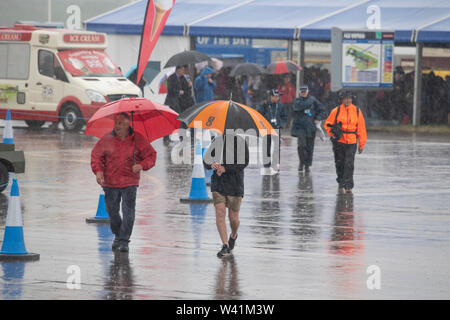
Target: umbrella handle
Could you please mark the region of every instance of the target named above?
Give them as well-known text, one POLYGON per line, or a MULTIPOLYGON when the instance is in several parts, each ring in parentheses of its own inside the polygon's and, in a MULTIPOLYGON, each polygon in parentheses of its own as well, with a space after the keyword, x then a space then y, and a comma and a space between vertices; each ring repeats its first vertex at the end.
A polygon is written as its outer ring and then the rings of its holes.
MULTIPOLYGON (((135 149, 136 145, 135 140, 135 136, 133 139, 133 162, 134 166, 136 164, 135 153, 135 149)), ((134 126, 134 111, 131 111, 132 125, 133 132, 135 135, 134 126)))

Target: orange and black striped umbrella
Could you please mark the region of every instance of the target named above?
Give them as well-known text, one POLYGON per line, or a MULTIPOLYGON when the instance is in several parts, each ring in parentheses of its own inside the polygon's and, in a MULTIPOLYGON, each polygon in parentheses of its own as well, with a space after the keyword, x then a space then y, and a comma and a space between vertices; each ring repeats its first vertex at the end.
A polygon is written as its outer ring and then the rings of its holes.
POLYGON ((245 131, 249 129, 254 129, 256 134, 258 134, 262 137, 268 134, 274 135, 278 135, 269 122, 258 112, 252 108, 230 100, 219 100, 200 103, 195 105, 181 113, 176 119, 182 121, 190 128, 195 128, 195 122, 201 122, 201 128, 214 130, 223 135, 226 129, 241 129, 245 131))

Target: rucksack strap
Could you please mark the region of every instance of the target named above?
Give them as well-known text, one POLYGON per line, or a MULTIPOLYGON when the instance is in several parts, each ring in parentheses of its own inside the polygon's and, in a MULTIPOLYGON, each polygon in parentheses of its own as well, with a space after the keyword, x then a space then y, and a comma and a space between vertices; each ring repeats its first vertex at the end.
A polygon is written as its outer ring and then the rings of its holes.
POLYGON ((338 123, 337 122, 337 118, 340 111, 340 106, 339 104, 338 109, 336 113, 334 124, 338 123))
MULTIPOLYGON (((354 131, 342 131, 343 133, 350 134, 357 134, 359 119, 359 107, 355 106, 357 109, 357 121, 356 130, 354 131)), ((338 110, 337 110, 334 124, 338 123, 337 122, 337 118, 340 111, 340 106, 342 105, 339 105, 338 110)))

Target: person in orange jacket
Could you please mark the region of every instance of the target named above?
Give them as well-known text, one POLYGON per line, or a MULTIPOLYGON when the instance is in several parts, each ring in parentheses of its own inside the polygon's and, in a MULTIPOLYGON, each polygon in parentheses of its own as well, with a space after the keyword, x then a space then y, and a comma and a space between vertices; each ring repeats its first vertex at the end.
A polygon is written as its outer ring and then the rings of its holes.
POLYGON ((353 93, 349 91, 345 91, 340 93, 341 104, 333 109, 323 125, 330 136, 333 143, 333 150, 337 177, 337 181, 339 186, 338 193, 351 193, 354 186, 353 174, 354 172, 354 162, 356 150, 362 154, 367 138, 366 127, 364 117, 360 109, 353 104, 353 93))

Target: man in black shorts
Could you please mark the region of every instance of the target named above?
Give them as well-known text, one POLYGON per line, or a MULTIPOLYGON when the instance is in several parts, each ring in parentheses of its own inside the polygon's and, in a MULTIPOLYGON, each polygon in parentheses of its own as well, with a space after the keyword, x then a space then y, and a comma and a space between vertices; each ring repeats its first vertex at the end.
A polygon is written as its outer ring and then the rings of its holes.
POLYGON ((211 180, 211 190, 216 213, 216 225, 223 245, 217 256, 221 258, 230 254, 234 247, 237 237, 237 232, 240 224, 239 217, 240 206, 244 195, 244 168, 249 164, 249 153, 248 146, 244 138, 234 134, 227 134, 223 139, 221 135, 215 139, 205 154, 204 161, 205 168, 209 170, 214 170, 211 180), (230 223, 231 233, 228 239, 226 221, 226 208, 228 208, 228 215, 230 223), (216 151, 222 152, 222 156, 216 156, 216 151), (232 153, 227 156, 227 151, 232 153))

